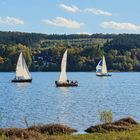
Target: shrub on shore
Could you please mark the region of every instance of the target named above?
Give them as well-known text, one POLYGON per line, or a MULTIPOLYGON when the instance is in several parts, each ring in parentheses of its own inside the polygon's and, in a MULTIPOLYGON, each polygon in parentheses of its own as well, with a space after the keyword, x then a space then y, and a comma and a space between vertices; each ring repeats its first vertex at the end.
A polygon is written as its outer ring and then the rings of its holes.
POLYGON ((12 139, 17 138, 29 139, 31 137, 36 137, 37 138, 40 134, 36 132, 32 131, 28 131, 27 129, 15 128, 7 128, 3 129, 0 129, 0 136, 3 136, 4 135, 8 138, 14 138, 12 139))
POLYGON ((92 126, 85 130, 85 131, 89 133, 98 132, 103 132, 114 131, 118 131, 131 130, 132 126, 135 126, 139 124, 140 123, 138 123, 134 120, 132 118, 128 117, 129 118, 124 118, 119 120, 112 123, 106 123, 94 126, 92 126))
POLYGON ((42 133, 46 133, 50 135, 66 134, 70 134, 74 132, 77 132, 77 130, 69 127, 65 125, 57 124, 50 124, 46 125, 36 125, 38 126, 35 125, 28 128, 28 130, 36 131, 42 133))
POLYGON ((104 123, 111 123, 113 119, 113 115, 112 111, 103 111, 102 113, 101 111, 100 117, 100 121, 104 123))
POLYGON ((78 131, 74 129, 64 125, 56 124, 49 124, 47 125, 36 125, 35 127, 35 125, 28 128, 22 129, 24 128, 4 128, 6 129, 2 128, 0 130, 0 136, 4 135, 9 138, 19 138, 28 139, 30 140, 30 138, 36 138, 36 139, 41 137, 41 134, 54 135, 59 135, 68 134, 66 135, 73 133, 73 132, 77 132, 78 131))

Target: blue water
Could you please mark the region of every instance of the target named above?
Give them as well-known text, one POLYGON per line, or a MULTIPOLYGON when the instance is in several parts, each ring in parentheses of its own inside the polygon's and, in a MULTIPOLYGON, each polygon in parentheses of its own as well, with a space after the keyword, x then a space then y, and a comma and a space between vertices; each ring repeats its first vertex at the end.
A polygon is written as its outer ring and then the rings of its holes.
POLYGON ((79 87, 61 88, 56 88, 54 83, 58 78, 60 73, 54 72, 32 72, 33 82, 28 84, 22 83, 17 84, 15 83, 11 83, 10 80, 14 77, 14 73, 0 73, 0 113, 2 117, 0 121, 0 127, 26 127, 24 122, 24 118, 26 118, 29 125, 38 124, 58 123, 65 124, 81 131, 85 130, 88 127, 100 123, 99 117, 101 112, 110 110, 113 112, 113 116, 114 120, 124 117, 131 116, 138 121, 140 121, 140 73, 112 73, 112 77, 100 78, 102 77, 96 77, 94 72, 86 72, 68 73, 69 80, 70 79, 79 81, 79 87))

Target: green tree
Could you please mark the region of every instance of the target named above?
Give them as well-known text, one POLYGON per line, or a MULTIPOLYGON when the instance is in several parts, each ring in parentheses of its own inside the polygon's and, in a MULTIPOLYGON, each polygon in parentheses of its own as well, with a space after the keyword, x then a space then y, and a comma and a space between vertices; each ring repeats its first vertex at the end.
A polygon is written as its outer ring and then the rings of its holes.
POLYGON ((113 116, 112 111, 104 111, 100 113, 100 121, 104 123, 111 123, 113 120, 113 116))

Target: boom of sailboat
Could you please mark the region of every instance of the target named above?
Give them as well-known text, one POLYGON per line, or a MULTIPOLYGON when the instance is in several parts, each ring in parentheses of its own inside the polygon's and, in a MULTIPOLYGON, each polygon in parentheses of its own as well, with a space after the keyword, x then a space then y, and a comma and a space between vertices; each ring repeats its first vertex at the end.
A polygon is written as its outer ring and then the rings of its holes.
MULTIPOLYGON (((10 82, 32 82, 32 78, 27 66, 24 58, 22 52, 21 52, 18 59, 16 67, 16 73, 15 78, 10 82)), ((67 65, 67 56, 68 50, 66 50, 63 55, 61 63, 61 71, 60 76, 58 81, 55 81, 56 87, 71 87, 78 86, 78 82, 76 81, 72 81, 68 80, 66 71, 67 65)), ((107 68, 105 58, 103 55, 102 59, 101 59, 96 67, 96 76, 101 76, 99 77, 108 76, 112 76, 112 75, 107 73, 107 68)))

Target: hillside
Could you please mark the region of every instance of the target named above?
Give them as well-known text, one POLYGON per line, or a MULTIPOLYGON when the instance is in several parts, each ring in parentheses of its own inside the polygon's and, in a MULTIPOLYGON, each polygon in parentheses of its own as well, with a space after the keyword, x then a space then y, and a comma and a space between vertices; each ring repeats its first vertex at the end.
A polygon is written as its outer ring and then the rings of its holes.
POLYGON ((106 58, 108 69, 112 71, 140 71, 140 34, 117 34, 119 35, 111 34, 102 34, 82 35, 84 34, 79 35, 75 34, 67 35, 57 35, 55 34, 51 35, 35 33, 10 32, 2 32, 1 30, 0 35, 0 71, 11 71, 15 70, 17 59, 20 51, 23 51, 26 60, 28 65, 32 71, 60 71, 60 63, 64 52, 67 47, 69 49, 68 54, 68 64, 67 71, 95 71, 96 66, 98 62, 104 53, 106 58))
POLYGON ((79 39, 84 38, 82 39, 89 38, 97 38, 108 39, 113 38, 117 35, 111 34, 104 35, 102 34, 98 34, 88 35, 84 34, 86 35, 81 34, 81 35, 76 34, 66 35, 64 34, 60 35, 54 34, 50 35, 38 33, 33 33, 17 32, 13 32, 9 31, 9 32, 0 31, 0 44, 20 44, 18 43, 32 47, 40 47, 40 44, 46 40, 64 40, 75 39, 79 39))

